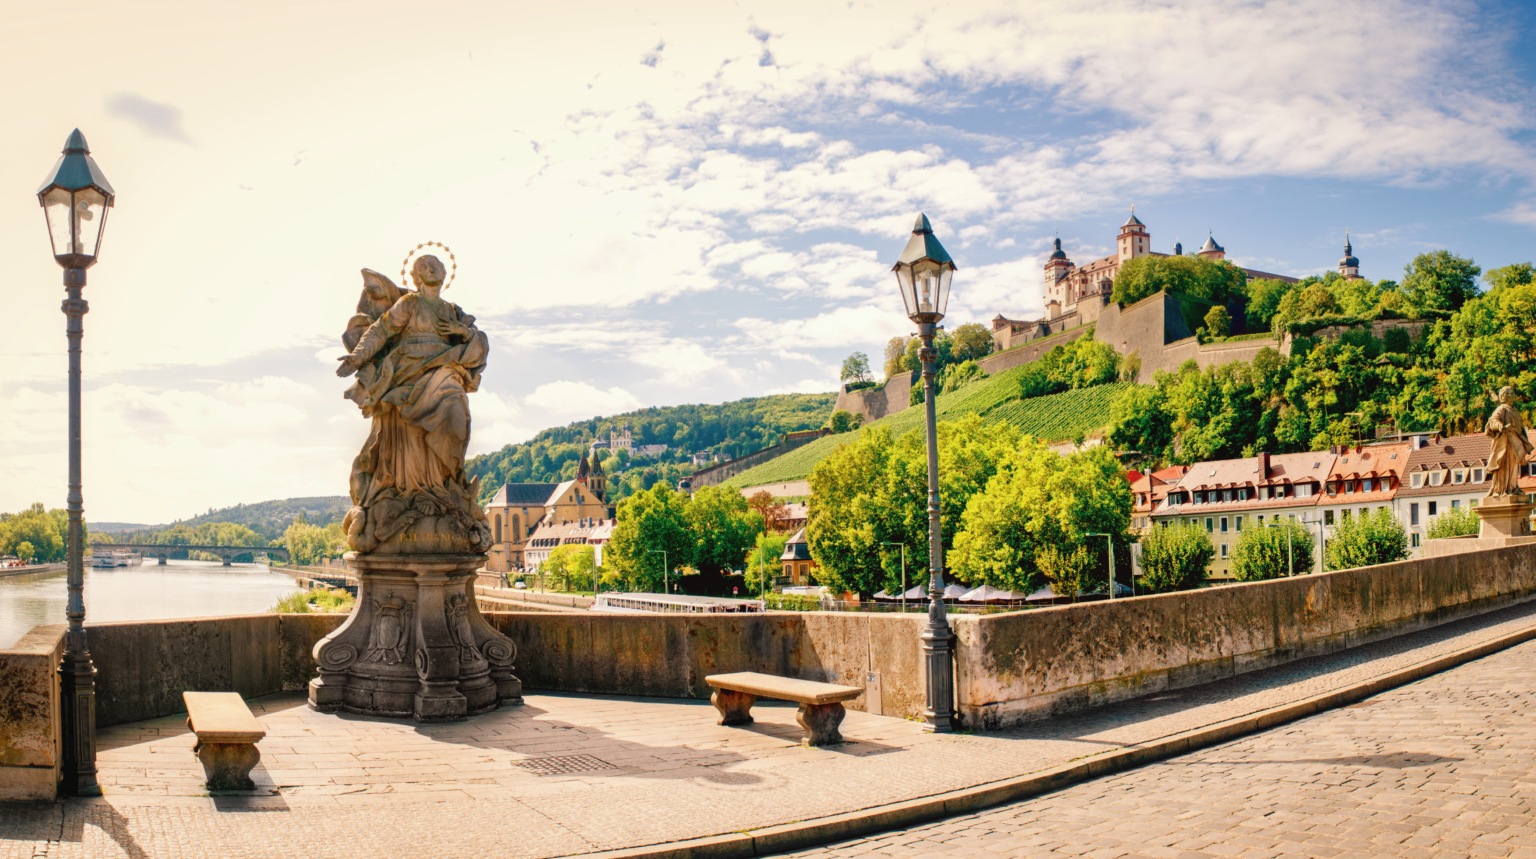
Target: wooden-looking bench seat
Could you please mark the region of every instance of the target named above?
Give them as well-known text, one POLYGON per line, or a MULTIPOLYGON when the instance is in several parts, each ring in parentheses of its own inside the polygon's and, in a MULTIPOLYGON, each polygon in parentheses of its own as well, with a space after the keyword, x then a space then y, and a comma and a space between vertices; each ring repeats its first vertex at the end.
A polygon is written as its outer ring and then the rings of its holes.
POLYGON ((710 700, 721 714, 720 725, 744 725, 754 722, 749 710, 758 698, 795 701, 800 704, 797 720, 804 730, 803 745, 812 746, 830 745, 843 742, 839 727, 845 715, 845 709, 841 702, 855 698, 864 693, 864 688, 838 685, 750 672, 706 676, 706 683, 714 689, 710 700))
POLYGON ((255 744, 265 737, 265 731, 237 692, 195 692, 187 691, 183 695, 188 715, 187 724, 197 737, 193 750, 202 763, 210 790, 253 790, 255 786, 249 774, 261 758, 255 744))

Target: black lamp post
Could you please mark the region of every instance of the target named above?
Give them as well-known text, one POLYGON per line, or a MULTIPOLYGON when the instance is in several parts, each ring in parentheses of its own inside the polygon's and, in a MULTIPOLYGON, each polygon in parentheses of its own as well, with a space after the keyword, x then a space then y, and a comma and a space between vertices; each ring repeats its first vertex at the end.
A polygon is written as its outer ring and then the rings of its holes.
POLYGON ((893 267, 909 318, 917 324, 922 345, 920 353, 924 391, 928 469, 928 502, 930 573, 928 626, 920 636, 927 670, 927 704, 924 714, 928 731, 947 732, 953 729, 954 669, 952 654, 953 637, 943 599, 943 555, 941 537, 935 402, 935 362, 937 355, 932 343, 938 322, 944 318, 955 264, 934 235, 926 215, 919 215, 908 243, 893 267))
POLYGON ((83 318, 89 308, 82 295, 87 269, 96 263, 108 209, 114 205, 115 193, 92 158, 83 134, 77 128, 67 139, 63 153, 36 194, 45 212, 55 259, 64 270, 63 280, 67 296, 61 308, 67 317, 69 409, 68 436, 69 453, 67 610, 68 627, 63 658, 60 666, 63 734, 63 788, 80 796, 101 796, 96 774, 94 679, 96 673, 89 654, 84 626, 83 579, 83 503, 81 469, 81 342, 83 335, 83 318))

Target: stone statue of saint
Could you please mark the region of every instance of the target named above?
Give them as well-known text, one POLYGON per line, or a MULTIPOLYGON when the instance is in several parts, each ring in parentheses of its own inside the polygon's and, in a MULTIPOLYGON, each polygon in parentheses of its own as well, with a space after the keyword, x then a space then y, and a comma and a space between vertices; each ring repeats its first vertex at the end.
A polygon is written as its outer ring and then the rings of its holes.
POLYGON ((346 394, 372 421, 370 433, 350 475, 353 506, 343 523, 352 549, 362 552, 387 551, 436 553, 483 552, 491 546, 491 529, 477 500, 478 482, 466 482, 463 465, 470 432, 469 394, 477 389, 489 350, 486 335, 475 328, 475 318, 441 297, 446 269, 435 255, 417 257, 410 273, 417 291, 402 291, 380 273, 364 270, 364 292, 343 340, 351 352, 341 360, 337 375, 358 377, 346 394))
POLYGON ((1486 467, 1486 478, 1491 485, 1486 496, 1491 498, 1524 495, 1517 484, 1522 466, 1533 451, 1533 446, 1528 437, 1522 416, 1513 406, 1513 390, 1506 385, 1497 395, 1498 405, 1488 419, 1484 433, 1492 439, 1491 451, 1486 467))

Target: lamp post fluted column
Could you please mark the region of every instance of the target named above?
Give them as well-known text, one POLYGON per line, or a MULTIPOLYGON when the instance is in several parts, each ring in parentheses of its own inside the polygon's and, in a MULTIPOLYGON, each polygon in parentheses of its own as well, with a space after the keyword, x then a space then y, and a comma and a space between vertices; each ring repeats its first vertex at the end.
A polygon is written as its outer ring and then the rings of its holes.
POLYGON ((83 598, 83 505, 81 447, 81 364, 84 315, 90 310, 82 294, 87 272, 82 268, 70 268, 63 271, 67 296, 61 308, 67 318, 66 329, 68 344, 68 442, 69 476, 67 503, 68 527, 67 566, 67 632, 63 657, 60 668, 65 735, 63 768, 66 791, 79 796, 98 796, 102 793, 97 780, 94 702, 96 672, 88 650, 84 626, 85 610, 83 598))
POLYGON ((935 401, 936 395, 935 362, 938 354, 932 346, 937 324, 929 322, 919 324, 925 416, 928 482, 929 568, 930 577, 928 623, 920 637, 926 670, 926 704, 924 715, 927 729, 934 732, 947 732, 953 730, 954 676, 952 646, 954 636, 947 619, 947 610, 944 602, 943 561, 935 401))

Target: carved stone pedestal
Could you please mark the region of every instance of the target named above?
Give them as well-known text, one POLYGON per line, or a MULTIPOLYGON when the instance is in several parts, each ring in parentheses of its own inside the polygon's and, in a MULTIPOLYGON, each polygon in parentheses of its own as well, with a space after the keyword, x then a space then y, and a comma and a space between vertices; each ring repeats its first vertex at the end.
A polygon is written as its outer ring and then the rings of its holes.
POLYGON ((484 554, 350 554, 346 559, 360 580, 357 604, 346 623, 314 646, 320 676, 309 684, 309 705, 323 712, 341 711, 385 717, 409 717, 418 722, 453 721, 495 709, 503 703, 522 704, 521 683, 511 672, 516 648, 512 640, 493 629, 479 613, 472 589, 476 571, 485 561, 484 554))
POLYGON ((1498 496, 1484 499, 1474 510, 1481 520, 1479 538, 1514 538, 1531 536, 1530 517, 1531 512, 1536 506, 1525 501, 1523 496, 1498 496))

